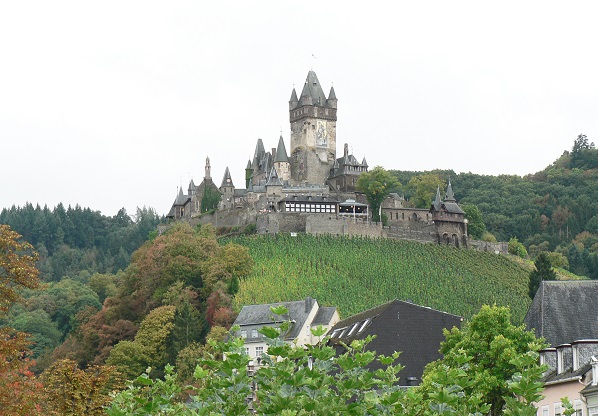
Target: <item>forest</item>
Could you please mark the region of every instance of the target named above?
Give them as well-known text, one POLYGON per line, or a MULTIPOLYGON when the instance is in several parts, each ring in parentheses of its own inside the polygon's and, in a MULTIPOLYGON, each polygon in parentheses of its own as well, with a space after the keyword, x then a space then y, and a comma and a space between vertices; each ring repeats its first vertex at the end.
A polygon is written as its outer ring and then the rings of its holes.
MULTIPOLYGON (((499 241, 508 241, 512 238, 517 238, 532 256, 542 251, 559 252, 567 258, 569 270, 576 274, 594 279, 598 279, 598 151, 585 135, 579 135, 575 140, 571 149, 566 151, 556 160, 542 171, 524 176, 510 175, 491 176, 449 171, 412 172, 395 170, 391 171, 402 185, 398 190, 403 193, 407 200, 414 200, 417 206, 418 186, 422 178, 432 183, 432 192, 436 191, 436 185, 446 184, 450 178, 457 201, 465 207, 474 205, 480 213, 484 228, 499 241)), ((473 237, 481 238, 481 233, 473 237)))

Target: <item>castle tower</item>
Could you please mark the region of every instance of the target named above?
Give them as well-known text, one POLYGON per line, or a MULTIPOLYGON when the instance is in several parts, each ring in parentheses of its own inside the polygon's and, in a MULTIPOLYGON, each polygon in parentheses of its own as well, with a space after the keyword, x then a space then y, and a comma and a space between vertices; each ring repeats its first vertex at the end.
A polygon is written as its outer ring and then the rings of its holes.
POLYGON ((247 167, 246 165, 245 172, 245 185, 246 189, 249 189, 250 185, 253 175, 253 170, 251 160, 248 160, 247 167))
POLYGON ((210 161, 209 157, 206 157, 205 172, 204 180, 211 180, 211 170, 210 161))
POLYGON ((222 209, 230 209, 234 207, 234 187, 228 166, 227 165, 225 171, 221 185, 220 190, 222 196, 220 204, 222 209))
POLYGON ((287 154, 286 149, 282 135, 281 134, 279 140, 274 159, 274 167, 278 173, 280 180, 284 182, 290 180, 290 163, 287 154))
POLYGON ((298 98, 294 88, 289 103, 291 131, 291 146, 290 169, 291 179, 296 183, 324 184, 334 163, 336 154, 336 138, 337 100, 334 89, 332 87, 327 99, 314 71, 309 71, 300 97, 298 98))

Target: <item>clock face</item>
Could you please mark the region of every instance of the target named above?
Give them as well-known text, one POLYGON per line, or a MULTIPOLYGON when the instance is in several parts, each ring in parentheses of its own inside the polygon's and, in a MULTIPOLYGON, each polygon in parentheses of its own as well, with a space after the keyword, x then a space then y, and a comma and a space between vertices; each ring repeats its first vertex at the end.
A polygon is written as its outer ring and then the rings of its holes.
POLYGON ((328 145, 328 132, 326 128, 326 122, 321 120, 317 120, 316 131, 316 146, 325 147, 329 146, 328 145))

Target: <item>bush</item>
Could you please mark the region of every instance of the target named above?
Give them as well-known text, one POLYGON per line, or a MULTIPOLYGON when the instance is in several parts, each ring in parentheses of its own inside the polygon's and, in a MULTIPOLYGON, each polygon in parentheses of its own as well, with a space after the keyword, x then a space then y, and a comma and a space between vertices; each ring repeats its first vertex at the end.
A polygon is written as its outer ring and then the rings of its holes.
POLYGON ((508 245, 508 251, 509 253, 517 256, 522 258, 526 258, 528 254, 527 251, 522 243, 520 243, 516 237, 514 237, 509 240, 508 245))

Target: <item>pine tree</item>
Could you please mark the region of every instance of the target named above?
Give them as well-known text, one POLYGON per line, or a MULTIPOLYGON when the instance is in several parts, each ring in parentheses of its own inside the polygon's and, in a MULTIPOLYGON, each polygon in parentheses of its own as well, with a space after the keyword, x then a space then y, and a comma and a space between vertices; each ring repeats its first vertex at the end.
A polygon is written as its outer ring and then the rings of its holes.
POLYGON ((535 261, 535 270, 530 272, 529 281, 529 291, 528 293, 531 299, 533 299, 540 285, 540 282, 544 280, 556 280, 556 274, 551 265, 549 258, 545 252, 541 252, 537 257, 535 261))

